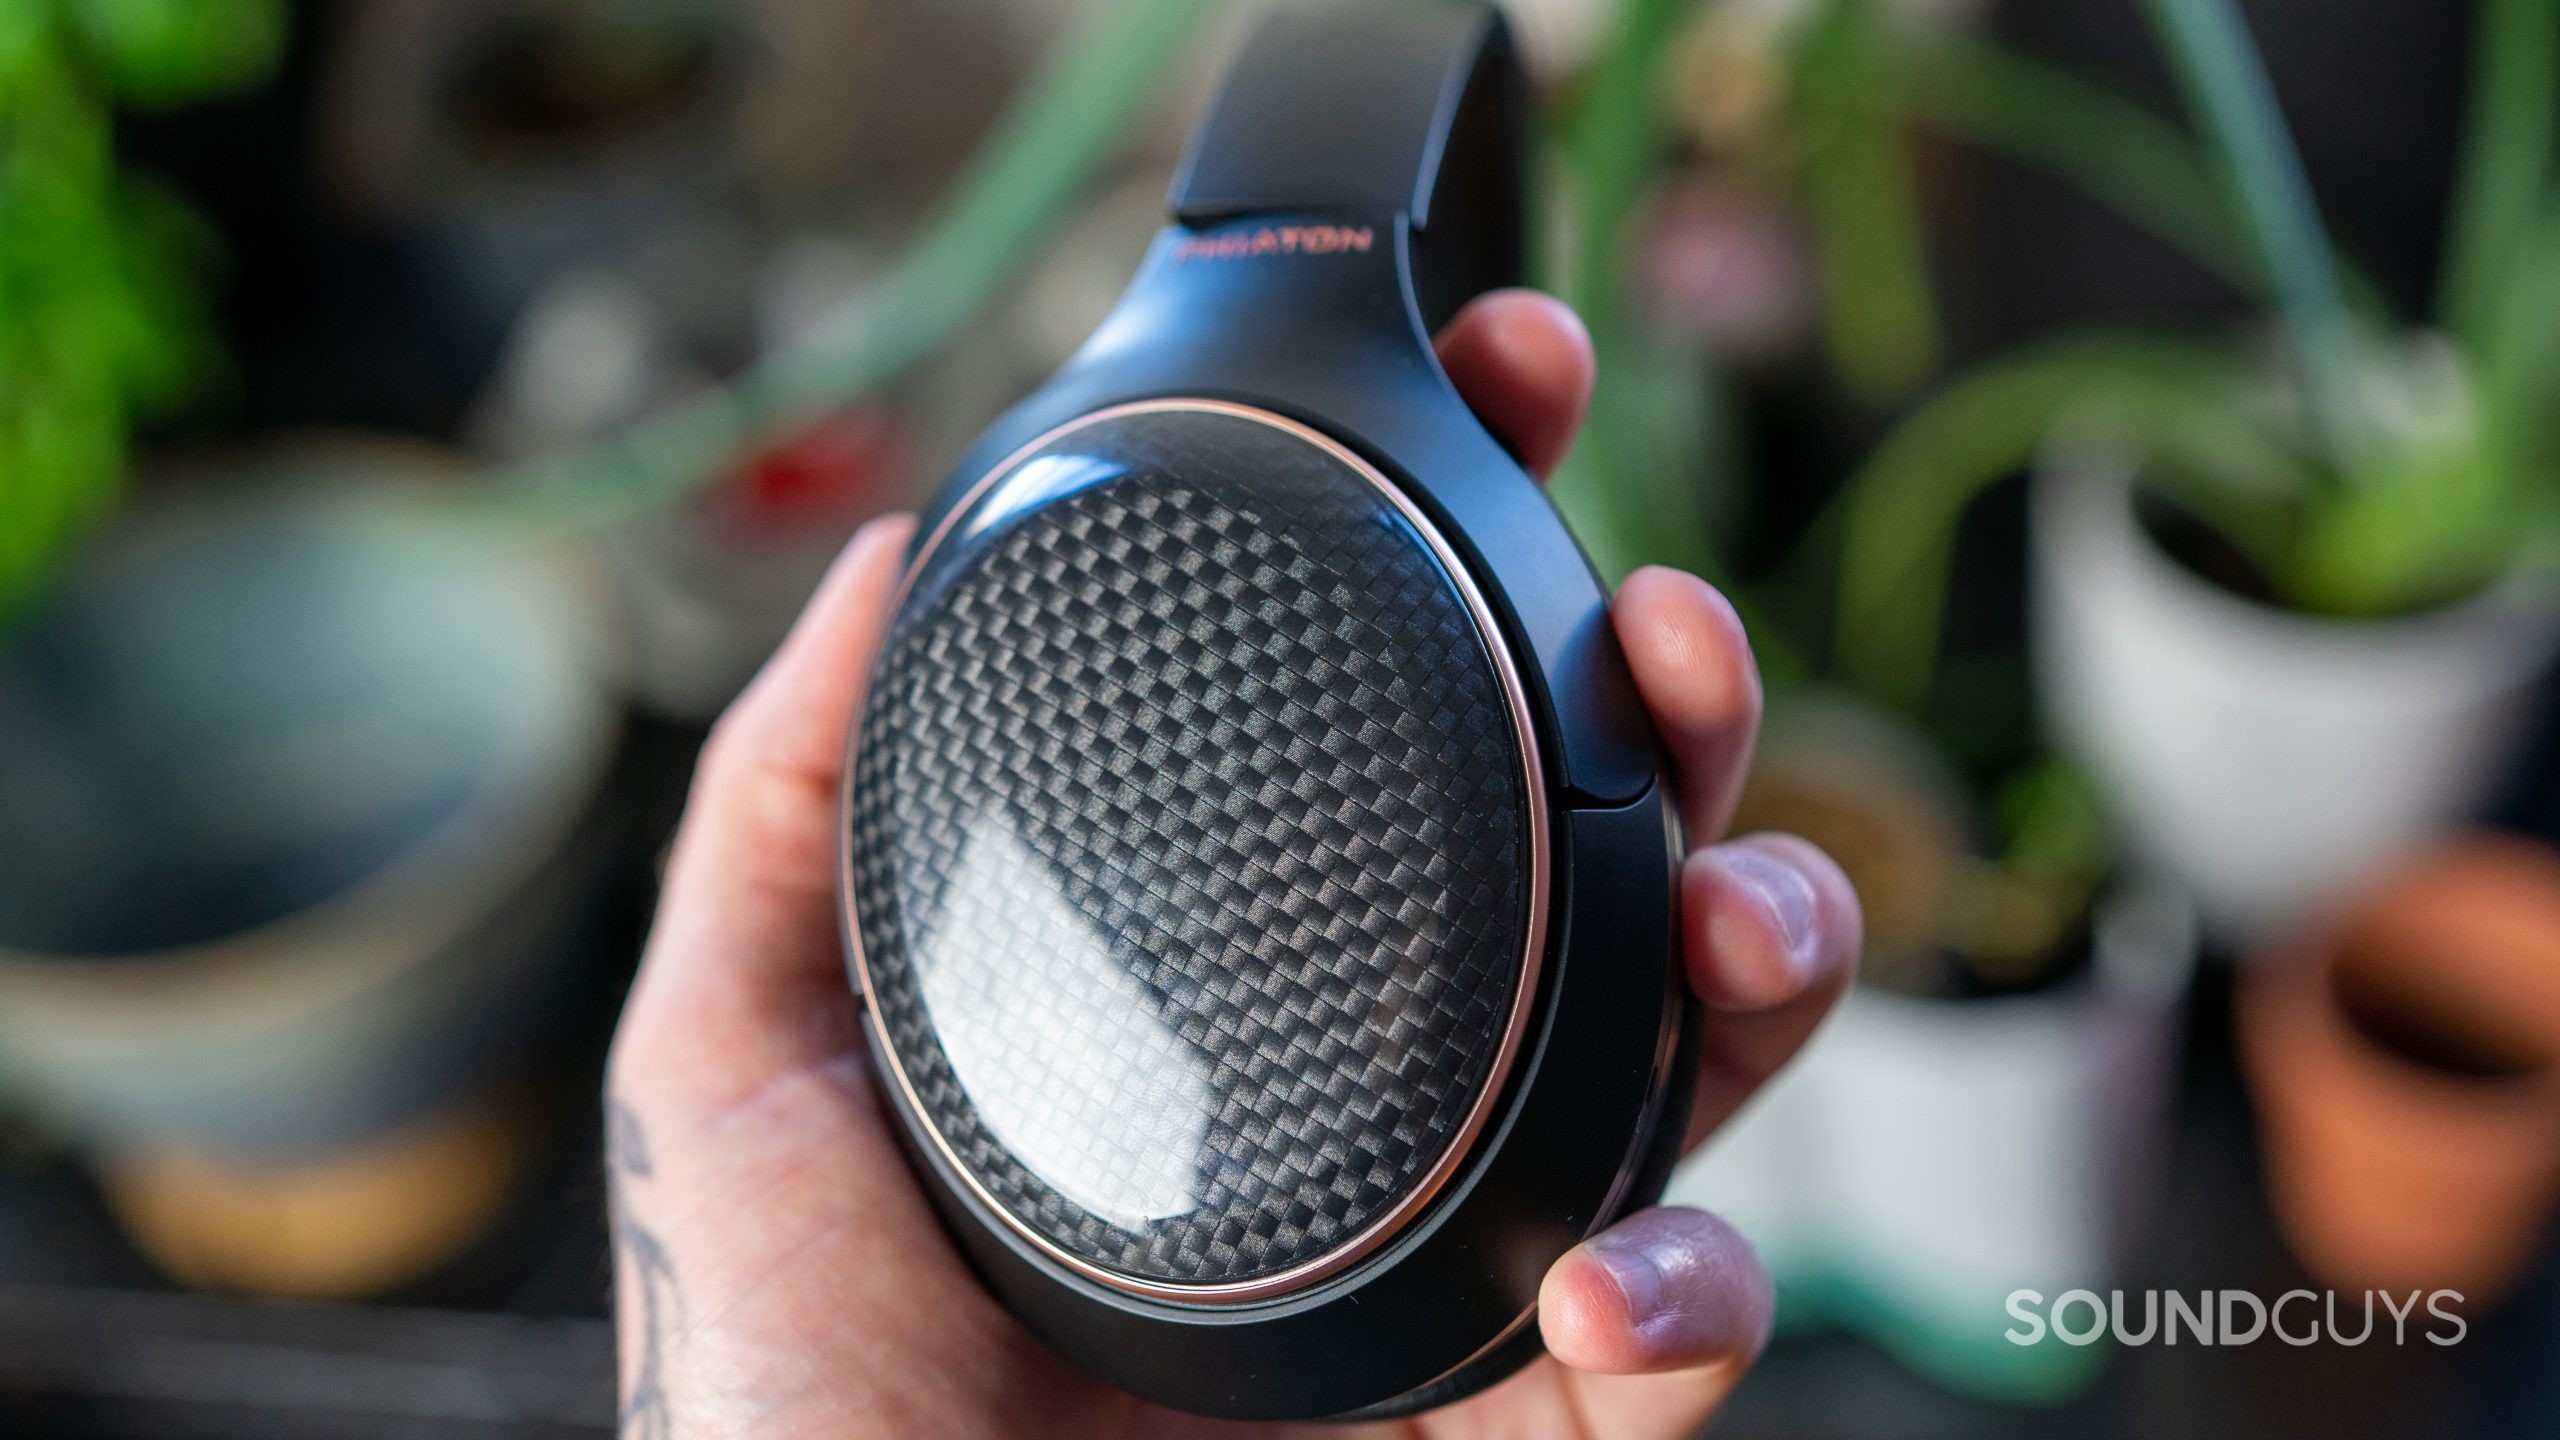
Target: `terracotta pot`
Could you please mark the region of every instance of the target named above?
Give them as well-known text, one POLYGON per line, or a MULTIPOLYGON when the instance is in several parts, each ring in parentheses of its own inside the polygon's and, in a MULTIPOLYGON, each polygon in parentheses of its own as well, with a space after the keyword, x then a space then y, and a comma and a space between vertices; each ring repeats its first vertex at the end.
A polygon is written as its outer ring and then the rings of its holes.
POLYGON ((2238 1022, 2243 1061, 2257 1106, 2273 1207, 2297 1256, 2338 1289, 2456 1289, 2476 1304, 2504 1290, 2533 1258, 2560 1192, 2560 852, 2520 839, 2482 834, 2456 839, 2388 873, 2333 920, 2271 947, 2240 983, 2238 1022))

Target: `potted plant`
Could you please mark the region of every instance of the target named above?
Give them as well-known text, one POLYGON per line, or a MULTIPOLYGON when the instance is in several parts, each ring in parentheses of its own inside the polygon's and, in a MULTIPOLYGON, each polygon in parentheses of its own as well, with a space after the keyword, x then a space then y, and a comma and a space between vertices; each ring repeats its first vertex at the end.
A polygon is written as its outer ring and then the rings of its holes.
MULTIPOLYGON (((830 465, 828 424, 930 355, 1011 280, 1166 81, 1165 57, 1215 9, 1214 0, 1113 0, 1083 18, 1004 117, 921 239, 881 277, 724 386, 696 392, 595 445, 480 477, 415 447, 304 443, 206 480, 165 485, 0 635, 0 744, 11 778, 0 806, 0 1097, 83 1150, 135 1240, 174 1274, 198 1284, 296 1294, 363 1294, 416 1277, 451 1255, 496 1211, 525 1152, 527 1111, 492 1093, 551 1015, 599 878, 629 865, 619 811, 595 803, 618 720, 600 587, 557 541, 648 514, 743 465, 830 465)), ((193 7, 65 3, 121 23, 158 14, 190 34, 193 7)), ((48 521, 64 496, 0 487, 48 521)), ((790 492, 797 475, 750 476, 790 492)))
POLYGON ((1785 829, 1811 837, 1844 864, 1870 918, 1858 982, 1795 1063, 1718 1134, 1678 1177, 1674 1198, 1718 1209, 1753 1239, 1780 1285, 1782 1326, 1836 1324, 1856 1330, 1940 1383, 2007 1401, 2050 1402, 2078 1391, 2104 1352, 2073 1346, 2015 1347, 1984 1323, 2015 1289, 2107 1288, 2139 1231, 2163 1138, 2195 934, 2191 910, 2176 887, 2111 876, 2107 840, 2090 796, 2058 766, 2028 766, 1985 808, 1939 747, 1872 704, 1835 693, 1801 692, 1772 704, 1736 827, 1785 829))
POLYGON ((226 1288, 327 1295, 371 1292, 416 1277, 459 1251, 500 1208, 528 1151, 538 1112, 495 1093, 557 1015, 610 877, 642 856, 598 796, 618 725, 600 586, 569 558, 456 527, 434 504, 454 465, 419 446, 307 442, 187 484, 156 485, 0 643, 0 746, 10 772, 0 813, 0 1099, 83 1152, 139 1245, 181 1278, 226 1288))
POLYGON ((2280 937, 2243 979, 2236 1010, 2241 1053, 2258 1117, 2272 1204, 2293 1251, 2319 1277, 2342 1289, 2456 1290, 2474 1307, 2503 1295, 2541 1252, 2560 1191, 2560 967, 2560 852, 2517 837, 2478 833, 2454 838, 2385 872, 2341 910, 2280 937))
MULTIPOLYGON (((1869 916, 1860 981, 1798 1060, 1683 1167, 1671 1198, 1719 1210, 1751 1237, 1779 1282, 1782 1326, 1855 1328, 1939 1382, 2009 1400, 2050 1400, 2074 1391, 2100 1352, 2069 1346, 2018 1348, 1981 1323, 2017 1285, 2107 1284, 2130 1233, 2161 1129, 2193 940, 2183 900, 2174 889, 2114 881, 2108 840, 2084 785, 2047 762, 2018 723, 1930 731, 1814 675, 1799 595, 1736 585, 1774 694, 1735 828, 1803 833, 1843 862, 1869 916)), ((1935 336, 1892 81, 1918 24, 1871 0, 1833 0, 1772 16, 1659 2, 1632 5, 1561 122, 1571 223, 1558 283, 1591 324, 1603 379, 1586 432, 1558 478, 1557 495, 1606 572, 1657 561, 1722 574, 1719 480, 1736 472, 1715 350, 1732 356, 1734 332, 1665 295, 1665 230, 1702 220, 1713 263, 1765 273, 1730 246, 1803 246, 1822 282, 1824 351, 1844 390, 1871 404, 1915 383, 1934 364, 1935 336), (1749 82, 1752 67, 1781 67, 1785 78, 1749 125, 1685 113, 1749 82), (1700 196, 1700 149, 1723 187, 1757 185, 1744 214, 1677 215, 1700 196), (1775 208, 1784 234, 1734 238, 1775 208), (1685 89, 1661 84, 1669 68, 1704 66, 1685 89)))
POLYGON ((2560 637, 2560 614, 2544 564, 2560 494, 2560 437, 2547 412, 2560 378, 2560 236, 2552 158, 2560 79, 2560 13, 2538 0, 2483 0, 2472 114, 2433 325, 2396 324, 2341 275, 2247 33, 2227 0, 2153 0, 2152 14, 2227 187, 2247 266, 2273 300, 2261 334, 2108 332, 2059 338, 2001 357, 1954 381, 1899 422, 1852 482, 1835 635, 1838 665, 1865 686, 1916 705, 1926 690, 1954 521, 1977 494, 2003 476, 2040 461, 2031 507, 2038 679, 2055 726, 2102 782, 2136 852, 2184 878, 2224 936, 2250 934, 2337 889, 2423 832, 2462 816, 2500 772, 2560 637))
POLYGON ((1873 407, 1902 400, 1938 367, 1941 344, 1924 238, 1923 176, 1911 153, 1906 70, 1968 30, 1971 8, 1907 0, 1813 0, 1775 5, 1698 5, 1678 0, 1640 0, 1559 108, 1561 218, 1545 283, 1574 304, 1592 330, 1602 380, 1583 431, 1551 489, 1603 573, 1616 578, 1642 563, 1669 563, 1723 579, 1742 509, 1739 408, 1745 392, 1773 383, 1839 422, 1823 431, 1855 434, 1873 407))

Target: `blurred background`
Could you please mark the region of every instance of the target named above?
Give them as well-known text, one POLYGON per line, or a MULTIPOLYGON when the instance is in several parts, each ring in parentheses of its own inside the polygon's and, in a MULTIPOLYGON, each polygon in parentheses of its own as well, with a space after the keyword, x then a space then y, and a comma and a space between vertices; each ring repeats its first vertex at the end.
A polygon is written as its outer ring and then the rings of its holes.
MULTIPOLYGON (((1513 0, 1540 94, 1537 279, 1583 309, 1601 353, 1601 393, 1555 492, 1603 571, 1679 563, 1726 585, 1752 625, 1773 704, 1742 823, 1808 833, 1849 865, 1871 917, 1861 983, 1809 1052, 1674 1182, 1751 1233, 1780 1281, 1782 1337, 1709 1432, 1721 1436, 2545 1436, 2560 1432, 2560 768, 2546 686, 2560 624, 2560 5, 2520 0, 1513 0), (2013 1288, 2127 1292, 2337 1290, 2350 1329, 2365 1290, 2461 1290, 2461 1344, 2009 1344, 2013 1288)), ((1249 6, 1224 0, 0 0, 0 1432, 13 1436, 581 1436, 611 1430, 613 1384, 596 1104, 600 1065, 697 746, 856 524, 925 495, 967 438, 1070 353, 1136 265, 1187 121, 1249 6)))

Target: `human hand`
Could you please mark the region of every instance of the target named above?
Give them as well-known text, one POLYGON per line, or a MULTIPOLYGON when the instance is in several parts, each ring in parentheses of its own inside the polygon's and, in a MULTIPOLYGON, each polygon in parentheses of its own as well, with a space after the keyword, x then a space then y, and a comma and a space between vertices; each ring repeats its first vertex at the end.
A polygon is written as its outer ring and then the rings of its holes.
MULTIPOLYGON (((1241 1427, 1157 1409, 1091 1379, 1049 1351, 982 1290, 949 1242, 899 1150, 880 1099, 837 937, 835 834, 844 738, 881 631, 912 522, 896 516, 867 525, 839 560, 784 644, 717 726, 701 758, 648 947, 608 1063, 608 1139, 625 1437, 906 1437, 1288 1435, 1310 1427, 1241 1427)), ((1325 1435, 1675 1437, 1693 1432, 1757 1355, 1770 1325, 1771 1286, 1743 1239, 1704 1211, 1665 1206, 1633 1214, 1556 1261, 1538 1297, 1547 1357, 1480 1395, 1431 1413, 1325 1435)), ((1860 943, 1857 901, 1836 865, 1795 837, 1753 836, 1694 849, 1680 875, 1686 975, 1706 1014, 1699 1087, 1687 1142, 1694 1146, 1796 1052, 1845 985, 1860 943)), ((1636 682, 1670 758, 1692 842, 1720 838, 1729 824, 1760 716, 1759 680, 1736 613, 1702 580, 1657 567, 1628 578, 1612 614, 1636 682)), ((1506 290, 1471 304, 1439 339, 1443 364, 1467 401, 1533 473, 1545 475, 1563 455, 1591 393, 1594 360, 1580 323, 1553 298, 1506 290)))

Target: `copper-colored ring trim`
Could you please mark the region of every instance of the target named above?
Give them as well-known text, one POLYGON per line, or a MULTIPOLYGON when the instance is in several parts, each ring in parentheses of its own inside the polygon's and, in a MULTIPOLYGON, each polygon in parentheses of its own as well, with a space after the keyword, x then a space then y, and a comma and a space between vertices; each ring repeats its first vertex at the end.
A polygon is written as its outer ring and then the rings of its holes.
MULTIPOLYGON (((1509 647, 1483 594, 1435 526, 1392 481, 1355 452, 1301 422, 1247 405, 1204 399, 1167 399, 1124 403, 1086 413, 1045 432, 1006 456, 970 486, 920 545, 886 611, 893 618, 933 554, 966 512, 1026 459, 1065 435, 1106 420, 1144 413, 1185 412, 1227 415, 1279 429, 1325 452, 1369 483, 1413 526, 1461 594, 1500 678, 1514 726, 1530 822, 1529 913, 1525 951, 1506 1026, 1486 1080, 1457 1135, 1415 1188, 1350 1240, 1318 1258, 1248 1281, 1209 1285, 1185 1285, 1134 1277, 1075 1255, 1033 1229, 988 1191, 933 1123, 880 1024, 851 882, 849 828, 839 823, 840 894, 847 912, 846 940, 881 1055, 926 1136, 983 1205, 1046 1255, 1087 1279, 1130 1294, 1183 1303, 1226 1306, 1273 1298, 1338 1273, 1375 1251, 1421 1212, 1465 1162, 1504 1090, 1528 1025, 1542 969, 1550 904, 1550 817, 1532 710, 1509 647)), ((848 732, 840 814, 848 815, 866 697, 848 732)))

